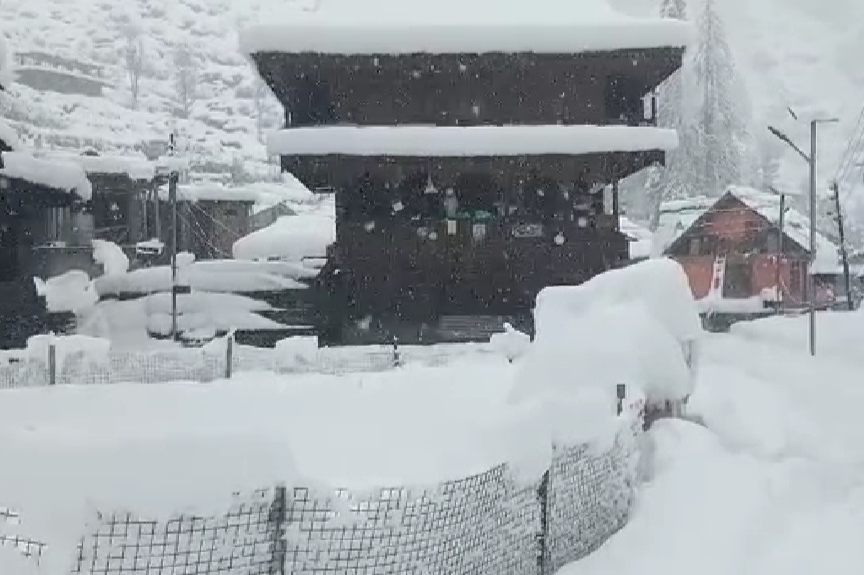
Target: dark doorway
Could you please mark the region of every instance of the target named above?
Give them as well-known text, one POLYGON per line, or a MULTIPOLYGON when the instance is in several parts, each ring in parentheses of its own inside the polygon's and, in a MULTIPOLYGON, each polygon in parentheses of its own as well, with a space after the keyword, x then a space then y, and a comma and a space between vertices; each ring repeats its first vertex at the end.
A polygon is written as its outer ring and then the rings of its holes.
POLYGON ((752 265, 746 258, 740 257, 728 257, 726 264, 725 277, 723 293, 724 297, 728 298, 741 299, 753 296, 753 280, 752 265))

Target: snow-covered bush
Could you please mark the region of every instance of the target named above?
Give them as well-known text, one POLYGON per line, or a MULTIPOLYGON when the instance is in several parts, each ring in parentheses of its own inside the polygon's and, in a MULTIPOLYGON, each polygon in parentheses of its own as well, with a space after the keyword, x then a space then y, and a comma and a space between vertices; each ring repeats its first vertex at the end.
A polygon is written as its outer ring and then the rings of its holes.
POLYGON ((684 272, 676 262, 659 258, 605 273, 582 285, 546 288, 538 295, 535 313, 536 337, 522 364, 520 373, 510 397, 514 401, 584 397, 605 397, 614 403, 616 386, 621 383, 643 391, 649 401, 682 400, 692 392, 695 376, 687 359, 698 351, 696 343, 701 332, 699 316, 684 272))

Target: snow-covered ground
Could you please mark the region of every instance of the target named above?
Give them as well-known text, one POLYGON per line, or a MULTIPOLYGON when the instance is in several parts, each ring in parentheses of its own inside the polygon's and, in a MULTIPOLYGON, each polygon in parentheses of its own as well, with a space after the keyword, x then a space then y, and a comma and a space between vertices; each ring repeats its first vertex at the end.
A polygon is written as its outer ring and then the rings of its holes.
POLYGON ((750 574, 860 573, 864 566, 864 554, 859 543, 864 535, 864 426, 859 415, 864 399, 859 377, 864 364, 857 346, 864 323, 864 313, 819 315, 820 344, 816 359, 808 357, 806 344, 807 324, 805 318, 766 320, 740 325, 731 333, 706 336, 699 383, 690 403, 691 413, 703 419, 707 429, 682 421, 660 422, 648 435, 654 451, 653 477, 640 492, 636 510, 628 526, 592 556, 561 571, 561 575, 611 575, 661 572, 671 575, 698 573, 709 575, 750 574))
MULTIPOLYGON (((183 509, 219 506, 229 491, 288 478, 361 487, 399 483, 424 484, 481 471, 506 459, 528 477, 536 476, 549 456, 550 438, 608 437, 611 409, 608 385, 585 360, 596 348, 568 348, 537 338, 544 349, 510 363, 499 354, 456 353, 440 366, 409 364, 386 373, 276 376, 251 372, 205 386, 180 382, 164 385, 69 386, 4 391, 0 409, 1 505, 21 512, 20 525, 0 527, 6 531, 51 539, 54 545, 73 545, 85 516, 95 506, 123 507, 160 516, 183 509), (531 383, 553 375, 570 374, 531 393, 531 383)), ((859 424, 864 391, 859 382, 864 363, 857 346, 864 329, 864 312, 819 314, 817 358, 807 355, 807 318, 778 318, 737 325, 730 334, 704 334, 697 382, 689 402, 689 415, 705 424, 661 420, 644 440, 650 464, 630 523, 590 557, 562 569, 562 575, 607 575, 653 573, 764 574, 861 573, 864 557, 859 544, 864 534, 864 425, 859 424)), ((623 290, 607 276, 590 288, 546 296, 547 317, 566 316, 565 321, 608 318, 624 302, 655 301, 672 290, 673 282, 654 282, 651 289, 623 290)), ((687 334, 686 316, 667 313, 669 306, 656 305, 641 316, 647 326, 652 317, 665 327, 664 337, 687 334)), ((664 264, 661 260, 619 272, 650 277, 664 264)), ((638 365, 667 349, 652 340, 652 351, 630 358, 636 377, 638 365)), ((660 332, 637 330, 628 336, 628 346, 639 345, 638 337, 657 339, 660 332)), ((608 327, 596 339, 615 338, 608 327)))

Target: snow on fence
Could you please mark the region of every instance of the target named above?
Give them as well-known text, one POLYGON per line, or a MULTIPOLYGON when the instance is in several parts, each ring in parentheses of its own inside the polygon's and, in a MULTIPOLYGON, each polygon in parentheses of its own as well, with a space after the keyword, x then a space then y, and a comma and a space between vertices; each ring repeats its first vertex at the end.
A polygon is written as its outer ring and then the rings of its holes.
POLYGON ((510 464, 499 465, 482 474, 425 488, 397 487, 364 492, 293 486, 277 486, 235 496, 231 506, 222 513, 206 516, 181 514, 165 519, 139 518, 130 513, 97 513, 79 543, 71 575, 174 575, 182 572, 203 575, 330 575, 336 573, 379 575, 445 573, 452 575, 498 575, 502 573, 548 575, 594 551, 626 523, 634 501, 640 425, 621 431, 612 446, 602 453, 595 447, 584 445, 555 449, 547 472, 537 481, 525 481, 510 464))
MULTIPOLYGON (((82 349, 61 350, 63 345, 49 345, 37 354, 26 352, 0 357, 0 389, 72 384, 159 383, 182 381, 209 382, 245 372, 270 372, 284 374, 309 373, 382 372, 407 363, 441 364, 457 355, 487 351, 485 346, 448 346, 425 348, 374 346, 363 348, 319 348, 313 343, 264 349, 234 345, 230 339, 223 339, 221 345, 203 349, 183 348, 155 351, 126 351, 106 350, 97 357, 82 349)), ((55 338, 59 343, 67 338, 55 338)))

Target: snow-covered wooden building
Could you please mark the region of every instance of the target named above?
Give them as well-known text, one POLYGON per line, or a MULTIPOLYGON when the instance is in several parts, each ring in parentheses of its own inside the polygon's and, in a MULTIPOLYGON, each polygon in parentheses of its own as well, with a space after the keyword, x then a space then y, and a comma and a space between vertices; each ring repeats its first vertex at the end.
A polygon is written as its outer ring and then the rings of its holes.
POLYGON ((839 268, 838 247, 830 240, 818 232, 815 238, 816 254, 810 254, 809 219, 794 209, 785 208, 781 230, 780 197, 747 187, 731 187, 719 198, 698 198, 670 202, 662 206, 658 236, 665 239, 665 253, 680 263, 687 274, 693 294, 704 311, 719 314, 746 316, 768 313, 779 300, 785 308, 799 308, 807 305, 810 297, 808 271, 813 275, 816 302, 819 307, 830 306, 835 295, 832 288, 819 278, 839 268))
POLYGON ((269 138, 269 153, 281 156, 283 169, 294 174, 310 189, 335 189, 337 206, 336 241, 321 276, 324 342, 378 341, 396 336, 403 340, 481 339, 508 321, 521 326, 529 325, 535 296, 545 286, 581 282, 628 259, 628 243, 618 226, 617 181, 664 159, 665 151, 678 145, 676 132, 656 128, 654 88, 679 68, 690 28, 680 21, 626 18, 613 12, 603 0, 542 0, 530 3, 395 0, 373 12, 354 0, 327 0, 282 26, 269 24, 245 30, 240 43, 285 109, 285 129, 269 138))
POLYGON ((48 328, 45 304, 37 292, 33 277, 44 275, 38 253, 32 248, 44 241, 52 210, 88 200, 92 189, 83 171, 77 165, 61 162, 53 162, 37 159, 18 142, 14 130, 0 118, 0 327, 0 349, 24 347, 28 337, 48 328))

